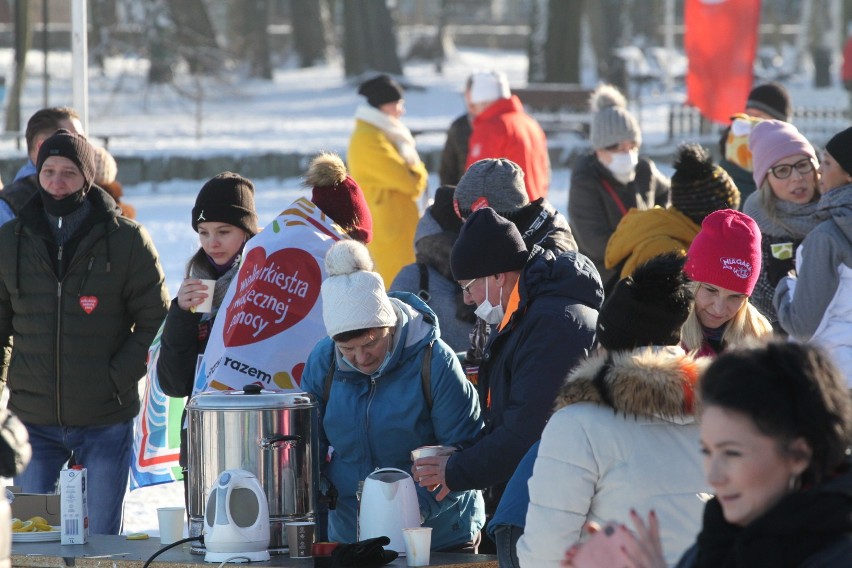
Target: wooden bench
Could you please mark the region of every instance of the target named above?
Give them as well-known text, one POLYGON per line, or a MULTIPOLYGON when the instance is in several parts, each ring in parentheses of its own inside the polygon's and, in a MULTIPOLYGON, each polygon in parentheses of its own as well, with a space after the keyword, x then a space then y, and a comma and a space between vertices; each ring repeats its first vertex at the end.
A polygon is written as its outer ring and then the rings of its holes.
POLYGON ((513 88, 511 92, 519 97, 528 113, 532 115, 537 120, 548 135, 564 132, 575 132, 580 134, 584 137, 588 137, 591 123, 591 113, 589 109, 589 99, 593 91, 576 84, 564 83, 532 83, 522 88, 513 88))

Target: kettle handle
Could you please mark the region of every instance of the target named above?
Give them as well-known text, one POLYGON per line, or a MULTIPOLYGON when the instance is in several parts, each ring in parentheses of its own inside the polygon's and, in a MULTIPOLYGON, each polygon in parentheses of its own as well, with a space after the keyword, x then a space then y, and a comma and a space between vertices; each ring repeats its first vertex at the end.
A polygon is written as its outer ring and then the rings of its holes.
POLYGON ((277 449, 283 447, 290 448, 302 442, 302 437, 297 435, 293 435, 273 434, 275 435, 268 436, 261 439, 260 444, 261 449, 266 450, 277 449))

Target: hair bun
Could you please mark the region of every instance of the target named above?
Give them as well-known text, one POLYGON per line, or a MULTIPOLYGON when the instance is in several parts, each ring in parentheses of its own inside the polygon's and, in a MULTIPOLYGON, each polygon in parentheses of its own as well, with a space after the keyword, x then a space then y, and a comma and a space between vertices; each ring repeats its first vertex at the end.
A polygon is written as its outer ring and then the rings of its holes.
POLYGON ((373 261, 366 247, 358 241, 348 239, 339 241, 330 247, 325 257, 325 269, 329 277, 349 274, 360 271, 372 271, 374 266, 373 261))

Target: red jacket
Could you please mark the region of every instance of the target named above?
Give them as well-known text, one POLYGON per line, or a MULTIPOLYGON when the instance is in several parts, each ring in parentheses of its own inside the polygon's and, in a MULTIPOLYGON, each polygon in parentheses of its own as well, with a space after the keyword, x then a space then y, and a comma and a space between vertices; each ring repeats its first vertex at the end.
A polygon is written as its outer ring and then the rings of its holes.
POLYGON ((852 82, 852 37, 845 42, 843 53, 843 62, 841 70, 841 78, 844 84, 852 82))
POLYGON ((518 97, 513 95, 510 99, 499 99, 474 118, 467 159, 466 168, 478 160, 489 158, 506 158, 518 164, 524 172, 526 188, 530 201, 547 196, 550 178, 550 166, 545 133, 534 119, 525 113, 518 97))

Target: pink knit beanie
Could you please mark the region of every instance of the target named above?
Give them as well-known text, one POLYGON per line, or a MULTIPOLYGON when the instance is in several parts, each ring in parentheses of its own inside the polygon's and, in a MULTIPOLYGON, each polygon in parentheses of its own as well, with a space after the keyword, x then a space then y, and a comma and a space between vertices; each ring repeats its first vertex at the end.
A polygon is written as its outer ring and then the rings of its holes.
POLYGON ((687 261, 684 269, 688 277, 694 281, 706 283, 750 296, 758 278, 761 268, 761 233, 755 221, 747 215, 739 211, 727 209, 713 212, 704 219, 701 230, 692 242, 687 254, 687 261))
POLYGON ((753 158, 753 178, 758 188, 762 185, 768 173, 769 168, 778 161, 794 155, 803 154, 812 158, 815 164, 819 162, 814 149, 805 137, 792 124, 777 120, 764 120, 753 127, 749 139, 749 145, 753 158))

